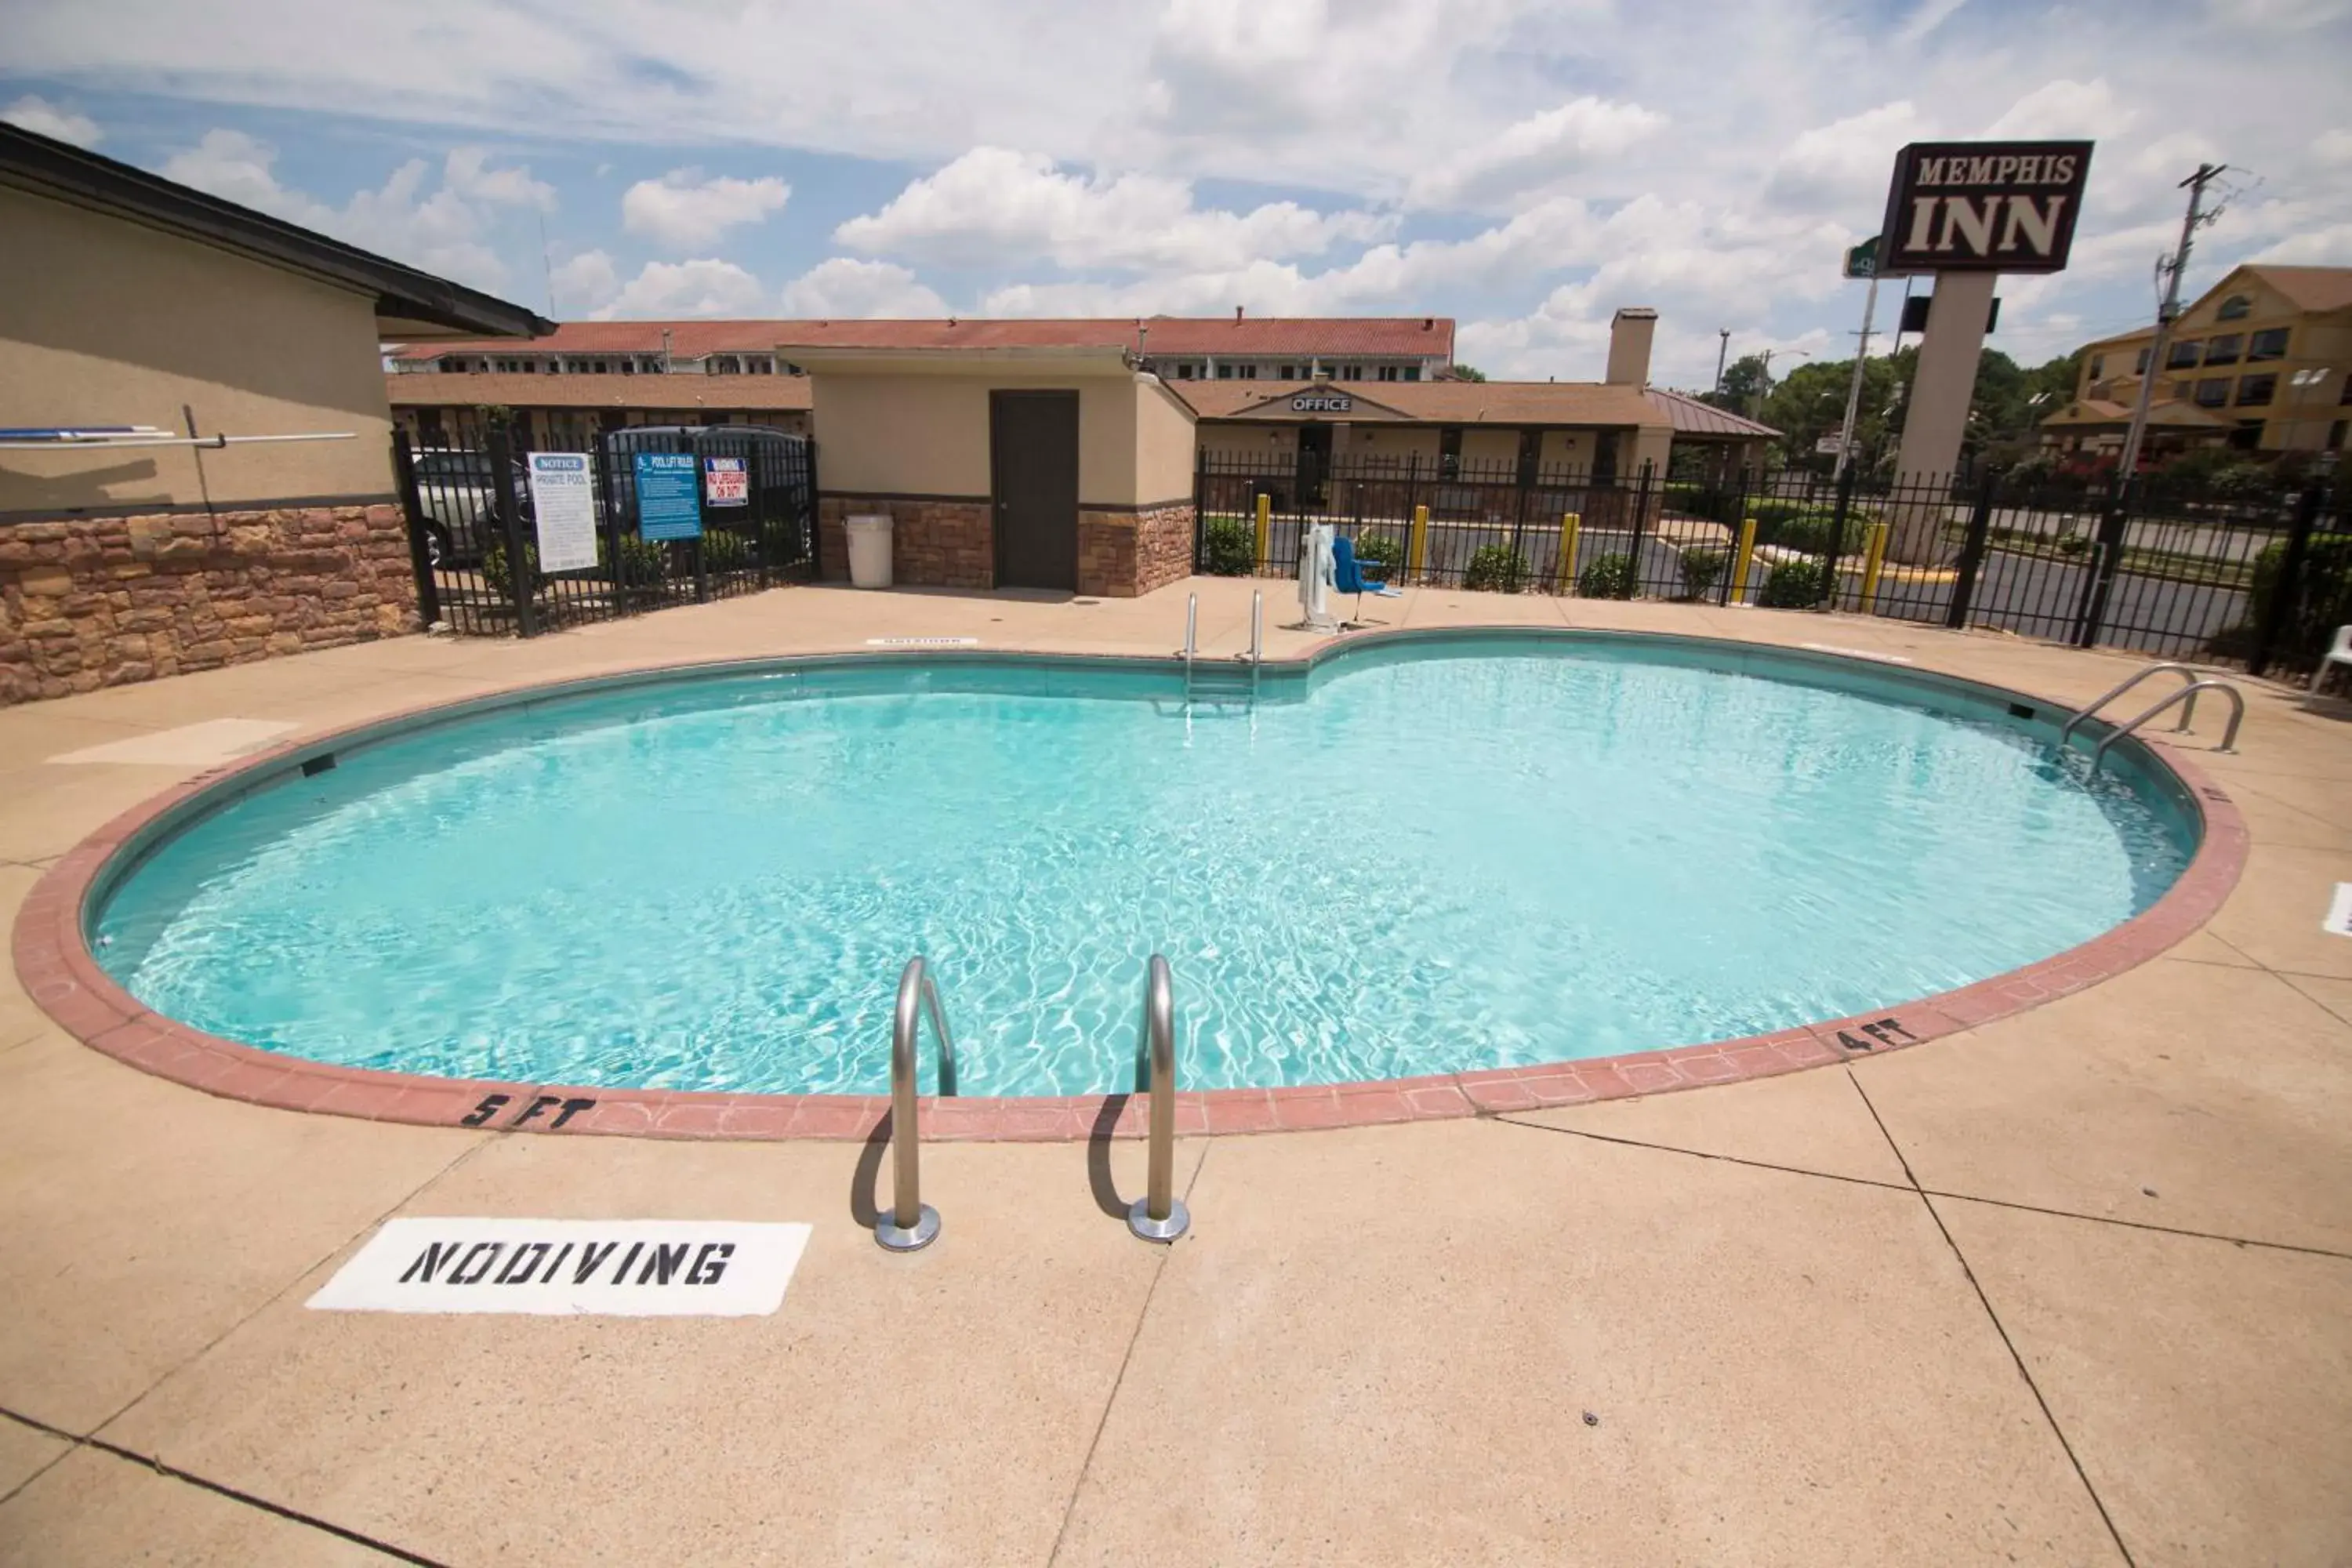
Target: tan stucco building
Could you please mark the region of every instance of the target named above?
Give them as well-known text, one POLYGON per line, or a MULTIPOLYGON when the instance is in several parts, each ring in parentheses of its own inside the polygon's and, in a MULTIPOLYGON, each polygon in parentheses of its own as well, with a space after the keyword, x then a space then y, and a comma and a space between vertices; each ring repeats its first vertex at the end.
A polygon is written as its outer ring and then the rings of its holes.
POLYGON ((0 441, 0 701, 52 694, 411 628, 415 616, 405 527, 395 502, 380 340, 446 333, 531 332, 548 325, 525 310, 37 133, 0 124, 0 426, 15 432, 131 427, 134 433, 72 443, 22 434, 0 441))
MULTIPOLYGON (((2342 451, 2352 417, 2352 267, 2292 267, 2250 263, 2235 268, 2184 310, 2175 324, 2156 379, 2145 449, 2152 460, 2196 446, 2224 445, 2263 453, 2342 451)), ((2041 422, 2042 444, 2065 452, 2119 453, 2148 366, 2154 333, 2152 327, 2086 344, 2074 397, 2041 422)))

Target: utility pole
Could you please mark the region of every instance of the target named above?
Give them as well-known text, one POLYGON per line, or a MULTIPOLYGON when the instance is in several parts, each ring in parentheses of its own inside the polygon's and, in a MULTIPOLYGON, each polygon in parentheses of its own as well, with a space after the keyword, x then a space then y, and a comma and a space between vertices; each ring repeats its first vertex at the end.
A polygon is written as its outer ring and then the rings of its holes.
POLYGON ((1862 326, 1857 335, 1859 341, 1843 413, 1839 447, 1832 474, 1833 482, 1843 477, 1850 459, 1868 348, 1872 334, 1878 282, 1874 273, 1869 281, 1862 326))
POLYGON ((1719 394, 1723 388, 1729 329, 1719 329, 1718 363, 1715 379, 1714 391, 1719 394))
POLYGON ((2158 375, 2163 371, 2172 325, 2178 315, 2180 282, 2191 252, 2193 234, 2200 226, 2219 217, 2219 211, 2207 215, 2200 211, 2205 186, 2225 171, 2226 165, 2200 164, 2197 172, 2180 184, 2190 193, 2177 250, 2169 261, 2160 259, 2157 266, 2165 278, 2165 288, 2148 357, 2117 468, 2118 482, 2128 484, 2136 473, 2158 375))

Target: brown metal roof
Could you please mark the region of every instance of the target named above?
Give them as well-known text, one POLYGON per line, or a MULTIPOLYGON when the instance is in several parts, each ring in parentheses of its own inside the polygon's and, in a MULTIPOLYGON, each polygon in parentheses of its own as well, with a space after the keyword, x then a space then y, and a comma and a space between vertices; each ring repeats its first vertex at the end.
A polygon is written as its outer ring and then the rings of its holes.
MULTIPOLYGON (((574 321, 562 323, 529 345, 534 353, 656 354, 663 352, 663 331, 670 331, 669 352, 676 357, 698 359, 713 353, 769 353, 784 344, 856 349, 1027 348, 1136 348, 1140 329, 1146 352, 1154 355, 1271 355, 1453 358, 1455 322, 1450 318, 1181 318, 1160 316, 1140 319, 814 321, 782 320, 574 321)), ((451 353, 514 352, 511 341, 488 339, 415 344, 395 351, 395 358, 413 362, 451 353)))
POLYGON ((1653 387, 1643 391, 1652 405, 1665 414, 1676 435, 1695 437, 1745 440, 1778 438, 1782 431, 1678 393, 1653 387))
POLYGON ((2352 308, 2352 267, 2312 267, 2252 264, 2244 268, 2288 299, 2299 310, 2327 311, 2352 308))
MULTIPOLYGON (((2074 401, 2039 422, 2042 426, 2124 426, 2129 425, 2133 411, 2131 405, 2105 400, 2086 399, 2074 401)), ((2151 426, 2225 429, 2234 428, 2232 420, 2227 416, 2174 398, 2154 402, 2148 414, 2151 426)))
POLYGON ((1303 393, 1343 394, 1352 398, 1367 419, 1392 418, 1412 423, 1460 425, 1559 426, 1618 427, 1665 426, 1667 417, 1634 386, 1589 383, 1435 382, 1332 382, 1286 384, 1242 380, 1179 381, 1165 384, 1205 419, 1260 418, 1286 421, 1299 417, 1287 407, 1287 400, 1303 393))
POLYGON ((679 411, 717 410, 753 412, 806 411, 811 407, 810 378, 793 375, 708 375, 687 374, 662 375, 478 374, 396 372, 385 374, 387 395, 393 406, 472 406, 611 408, 679 411))

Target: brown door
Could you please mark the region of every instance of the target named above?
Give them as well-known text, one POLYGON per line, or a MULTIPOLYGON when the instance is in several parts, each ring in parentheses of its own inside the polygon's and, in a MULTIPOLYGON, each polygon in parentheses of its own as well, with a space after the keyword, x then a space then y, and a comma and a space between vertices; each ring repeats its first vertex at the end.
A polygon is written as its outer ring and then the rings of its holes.
POLYGON ((997 585, 1071 590, 1076 588, 1079 400, 1076 391, 995 391, 991 394, 992 489, 997 585))

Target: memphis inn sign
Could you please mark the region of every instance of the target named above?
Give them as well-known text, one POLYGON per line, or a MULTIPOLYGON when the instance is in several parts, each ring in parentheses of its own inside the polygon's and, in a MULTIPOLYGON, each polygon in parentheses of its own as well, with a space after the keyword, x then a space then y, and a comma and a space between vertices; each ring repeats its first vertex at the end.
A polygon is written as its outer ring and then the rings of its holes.
POLYGON ((1955 271, 2053 273, 2065 268, 2094 147, 2090 142, 1915 143, 1903 149, 1897 158, 1880 241, 1878 270, 1881 276, 1955 271))

